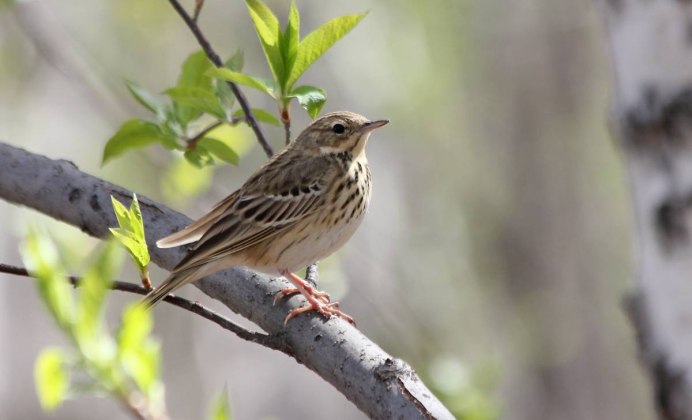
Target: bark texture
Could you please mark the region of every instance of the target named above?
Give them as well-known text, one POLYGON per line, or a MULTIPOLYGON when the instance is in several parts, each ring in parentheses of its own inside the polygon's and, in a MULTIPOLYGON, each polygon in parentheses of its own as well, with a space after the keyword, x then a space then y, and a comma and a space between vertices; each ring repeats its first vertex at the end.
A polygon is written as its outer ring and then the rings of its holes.
MULTIPOLYGON (((248 318, 268 333, 280 337, 285 343, 284 352, 306 366, 334 386, 360 409, 372 418, 423 418, 452 419, 452 415, 435 397, 406 363, 389 355, 360 332, 341 319, 326 320, 315 315, 295 317, 285 329, 282 322, 288 310, 307 303, 299 295, 274 307, 272 304, 274 293, 290 285, 284 278, 271 278, 239 267, 207 278, 195 284, 204 293, 220 301, 232 310, 248 318)), ((112 184, 82 172, 70 161, 54 160, 0 143, 0 197, 10 202, 30 207, 79 228, 90 235, 101 238, 108 234, 108 227, 116 224, 110 202, 110 194, 128 204, 132 193, 112 184)), ((159 249, 154 245, 155 240, 183 227, 192 221, 186 217, 144 197, 139 197, 152 259, 157 265, 170 270, 184 254, 184 249, 159 249)))
POLYGON ((689 1, 653 0, 603 0, 600 5, 613 63, 615 87, 615 100, 613 109, 614 131, 620 143, 627 166, 638 236, 636 290, 627 300, 627 308, 637 333, 642 361, 650 375, 659 416, 663 419, 692 419, 692 254, 690 206, 692 202, 692 5, 689 1))

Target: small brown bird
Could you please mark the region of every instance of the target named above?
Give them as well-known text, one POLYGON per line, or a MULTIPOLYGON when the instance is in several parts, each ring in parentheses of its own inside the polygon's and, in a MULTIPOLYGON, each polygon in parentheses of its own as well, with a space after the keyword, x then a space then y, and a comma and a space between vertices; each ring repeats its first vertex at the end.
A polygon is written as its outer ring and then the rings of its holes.
POLYGON ((337 315, 353 323, 352 318, 340 311, 337 303, 331 303, 327 294, 317 290, 292 272, 330 255, 346 243, 360 224, 369 204, 371 189, 371 176, 364 150, 370 133, 375 129, 387 124, 387 120, 370 121, 360 115, 349 112, 334 112, 317 119, 283 150, 274 156, 247 180, 243 186, 215 206, 212 211, 182 230, 158 241, 160 249, 196 242, 195 246, 173 270, 163 284, 146 296, 145 301, 151 306, 179 287, 235 265, 242 265, 270 275, 283 275, 296 287, 278 292, 276 299, 299 291, 308 300, 309 306, 293 309, 286 317, 284 323, 299 314, 314 310, 326 316, 337 315))

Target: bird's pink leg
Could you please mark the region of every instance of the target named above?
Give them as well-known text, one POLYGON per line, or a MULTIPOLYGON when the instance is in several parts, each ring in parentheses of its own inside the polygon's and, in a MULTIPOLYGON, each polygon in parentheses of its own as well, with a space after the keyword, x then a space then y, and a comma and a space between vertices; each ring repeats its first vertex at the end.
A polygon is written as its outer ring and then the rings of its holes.
MULTIPOLYGON (((330 303, 330 297, 328 293, 320 291, 314 288, 311 284, 292 273, 290 273, 300 280, 303 284, 304 289, 310 294, 314 297, 322 301, 326 304, 330 303)), ((288 288, 280 291, 276 293, 274 298, 273 305, 276 305, 277 301, 285 296, 290 295, 297 293, 303 293, 298 288, 294 287, 295 288, 288 288)), ((289 278, 285 274, 284 277, 289 278)))
POLYGON ((294 309, 288 313, 284 321, 284 326, 292 318, 302 313, 314 310, 328 318, 333 315, 339 316, 355 326, 355 321, 349 316, 338 309, 339 302, 330 303, 326 293, 318 291, 304 280, 287 270, 281 270, 280 273, 295 285, 295 289, 287 289, 288 293, 282 294, 284 295, 298 291, 308 300, 309 306, 294 309))

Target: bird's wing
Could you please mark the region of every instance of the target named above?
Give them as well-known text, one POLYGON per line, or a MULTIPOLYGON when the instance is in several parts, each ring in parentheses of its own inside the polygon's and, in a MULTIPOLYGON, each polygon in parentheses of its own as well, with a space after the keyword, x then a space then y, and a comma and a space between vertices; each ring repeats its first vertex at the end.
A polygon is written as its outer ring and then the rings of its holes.
POLYGON ((329 165, 309 160, 304 161, 292 161, 290 165, 267 165, 261 170, 259 176, 254 176, 236 193, 237 197, 225 204, 218 205, 210 214, 208 220, 204 225, 204 231, 194 249, 178 264, 175 271, 203 265, 209 262, 237 252, 270 238, 290 228, 296 223, 314 212, 324 201, 327 184, 329 165))
POLYGON ((211 211, 186 227, 179 231, 168 236, 158 240, 155 244, 160 248, 171 248, 195 242, 202 238, 204 234, 223 214, 229 206, 233 204, 240 194, 240 191, 238 190, 215 205, 211 211))

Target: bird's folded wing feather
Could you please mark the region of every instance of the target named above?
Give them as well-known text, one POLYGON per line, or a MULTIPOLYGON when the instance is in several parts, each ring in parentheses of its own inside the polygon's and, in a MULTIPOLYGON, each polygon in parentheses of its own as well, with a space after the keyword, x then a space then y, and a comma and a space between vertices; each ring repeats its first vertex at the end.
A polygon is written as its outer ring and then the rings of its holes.
POLYGON ((318 185, 299 187, 297 196, 290 193, 283 195, 261 195, 241 196, 221 214, 216 217, 194 248, 176 267, 175 271, 196 267, 245 249, 270 238, 290 228, 296 223, 312 213, 321 198, 323 191, 318 185))
POLYGON ((276 155, 253 175, 240 189, 214 207, 212 211, 181 231, 160 241, 163 246, 174 246, 198 241, 195 246, 173 271, 177 271, 199 266, 247 248, 282 232, 315 211, 324 199, 325 192, 328 188, 326 180, 333 179, 333 171, 338 169, 329 160, 306 156, 295 156, 289 148, 276 155))
POLYGON ((202 238, 204 234, 240 195, 238 190, 215 205, 211 211, 186 227, 175 233, 161 239, 156 242, 157 247, 162 248, 171 248, 195 242, 202 238))

